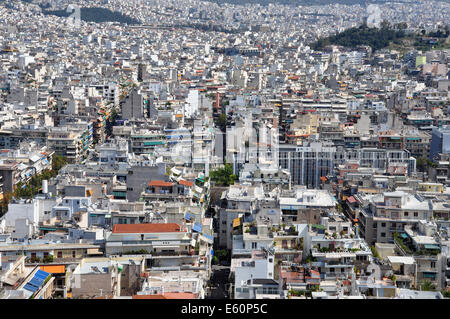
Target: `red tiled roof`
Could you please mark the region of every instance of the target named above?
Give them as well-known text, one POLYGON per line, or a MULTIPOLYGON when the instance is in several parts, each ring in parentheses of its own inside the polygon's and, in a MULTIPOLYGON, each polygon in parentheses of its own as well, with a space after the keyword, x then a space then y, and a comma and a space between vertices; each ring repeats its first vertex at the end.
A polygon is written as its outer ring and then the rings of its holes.
POLYGON ((318 271, 312 270, 311 271, 311 275, 320 276, 320 273, 318 271))
POLYGON ((180 185, 183 185, 191 187, 193 186, 193 182, 181 179, 179 182, 180 185))
POLYGON ((167 187, 171 187, 173 184, 174 183, 157 180, 154 180, 150 182, 149 185, 150 186, 167 187))
POLYGON ((153 224, 148 223, 144 224, 115 224, 113 227, 113 233, 153 233, 174 232, 180 232, 181 230, 180 225, 173 223, 163 223, 153 224))

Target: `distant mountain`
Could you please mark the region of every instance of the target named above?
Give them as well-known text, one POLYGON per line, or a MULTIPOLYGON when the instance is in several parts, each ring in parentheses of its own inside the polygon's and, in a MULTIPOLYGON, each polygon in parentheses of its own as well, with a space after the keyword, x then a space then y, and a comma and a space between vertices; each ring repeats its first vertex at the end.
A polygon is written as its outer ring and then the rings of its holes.
MULTIPOLYGON (((84 7, 80 9, 80 14, 81 20, 88 22, 94 22, 98 23, 105 22, 117 22, 130 25, 141 24, 138 20, 122 14, 118 12, 114 12, 106 8, 94 7, 84 8, 84 7)), ((44 15, 54 15, 60 17, 67 17, 73 13, 65 10, 48 10, 47 11, 45 7, 41 7, 44 15)))

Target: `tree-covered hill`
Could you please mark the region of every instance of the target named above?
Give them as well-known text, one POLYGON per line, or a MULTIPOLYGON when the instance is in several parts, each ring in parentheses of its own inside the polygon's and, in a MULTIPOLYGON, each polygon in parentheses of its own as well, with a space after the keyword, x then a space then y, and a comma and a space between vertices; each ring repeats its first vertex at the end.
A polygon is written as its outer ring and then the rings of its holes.
MULTIPOLYGON (((114 12, 106 8, 94 7, 84 8, 84 7, 80 9, 80 16, 83 21, 100 23, 103 22, 117 22, 130 25, 139 24, 141 23, 138 20, 122 14, 118 12, 114 12)), ((41 8, 44 15, 53 15, 61 17, 69 17, 72 13, 65 10, 45 10, 45 8, 41 8)))
POLYGON ((347 47, 356 47, 362 45, 368 45, 374 50, 378 50, 387 47, 391 42, 398 43, 406 36, 404 30, 398 29, 392 29, 388 27, 383 27, 379 29, 374 27, 372 28, 364 24, 358 27, 348 29, 335 35, 320 39, 311 45, 314 50, 320 50, 329 45, 337 45, 347 47))
POLYGON ((311 47, 315 50, 321 50, 330 45, 336 45, 350 48, 354 48, 358 46, 365 45, 369 46, 374 50, 395 46, 400 47, 402 46, 424 51, 432 49, 448 48, 447 38, 450 34, 449 27, 428 32, 424 30, 414 33, 408 33, 404 31, 407 27, 406 23, 399 23, 392 26, 387 21, 383 21, 380 28, 372 28, 364 24, 358 27, 348 29, 340 33, 328 37, 322 38, 311 44, 311 47))

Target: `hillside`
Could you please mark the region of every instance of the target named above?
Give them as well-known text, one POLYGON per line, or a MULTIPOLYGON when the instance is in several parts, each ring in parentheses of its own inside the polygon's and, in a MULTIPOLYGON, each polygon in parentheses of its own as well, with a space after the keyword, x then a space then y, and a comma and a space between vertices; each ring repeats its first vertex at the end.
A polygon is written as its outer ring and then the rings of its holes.
POLYGON ((366 25, 362 25, 358 27, 348 29, 338 34, 320 39, 310 46, 315 50, 321 50, 330 45, 337 45, 352 48, 362 45, 370 46, 373 50, 377 50, 388 47, 391 48, 415 49, 425 51, 432 49, 439 49, 448 47, 447 39, 450 33, 448 27, 442 30, 426 33, 424 29, 421 32, 409 34, 404 31, 406 24, 401 24, 395 25, 393 29, 389 23, 384 23, 380 29, 376 28, 371 28, 366 25))
MULTIPOLYGON (((98 23, 105 22, 117 22, 130 25, 139 24, 141 23, 138 20, 122 14, 118 12, 114 12, 106 8, 94 7, 85 8, 83 7, 80 11, 80 15, 82 20, 88 22, 94 22, 98 23)), ((61 17, 68 17, 71 13, 64 10, 46 10, 42 7, 43 14, 48 15, 53 15, 61 17)))

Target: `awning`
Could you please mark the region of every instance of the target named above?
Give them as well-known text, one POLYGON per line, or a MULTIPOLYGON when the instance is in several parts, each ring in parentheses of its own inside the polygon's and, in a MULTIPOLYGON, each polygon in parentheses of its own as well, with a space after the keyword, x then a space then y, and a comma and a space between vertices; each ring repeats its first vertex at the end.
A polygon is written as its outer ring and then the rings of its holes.
POLYGON ((214 240, 212 236, 202 233, 201 234, 201 239, 206 242, 210 244, 214 244, 213 243, 214 240))
POLYGON ((354 197, 352 196, 351 196, 346 200, 350 203, 355 203, 356 201, 354 197))
POLYGON ((45 280, 50 274, 47 272, 40 270, 39 270, 35 273, 35 277, 45 280))
POLYGON ((200 223, 196 222, 193 227, 192 230, 197 232, 201 232, 202 230, 202 225, 200 223))
POLYGON ((405 233, 400 233, 400 237, 404 239, 407 239, 408 237, 409 236, 405 233))
POLYGON ((184 218, 186 219, 184 220, 191 221, 191 219, 195 219, 193 215, 189 213, 186 213, 184 218))
POLYGON ((90 248, 92 249, 87 249, 87 254, 90 255, 97 255, 102 254, 104 253, 100 252, 98 248, 90 248))
POLYGON ((239 217, 234 219, 233 220, 233 228, 238 227, 241 225, 241 218, 239 217))
POLYGON ((40 269, 43 271, 50 273, 56 274, 65 273, 65 265, 48 265, 44 266, 40 266, 40 269))
POLYGON ((24 287, 24 289, 34 293, 34 292, 38 290, 40 288, 30 285, 28 282, 24 287))
POLYGON ((440 249, 439 245, 435 244, 425 244, 424 247, 425 249, 436 250, 440 250, 440 249))

